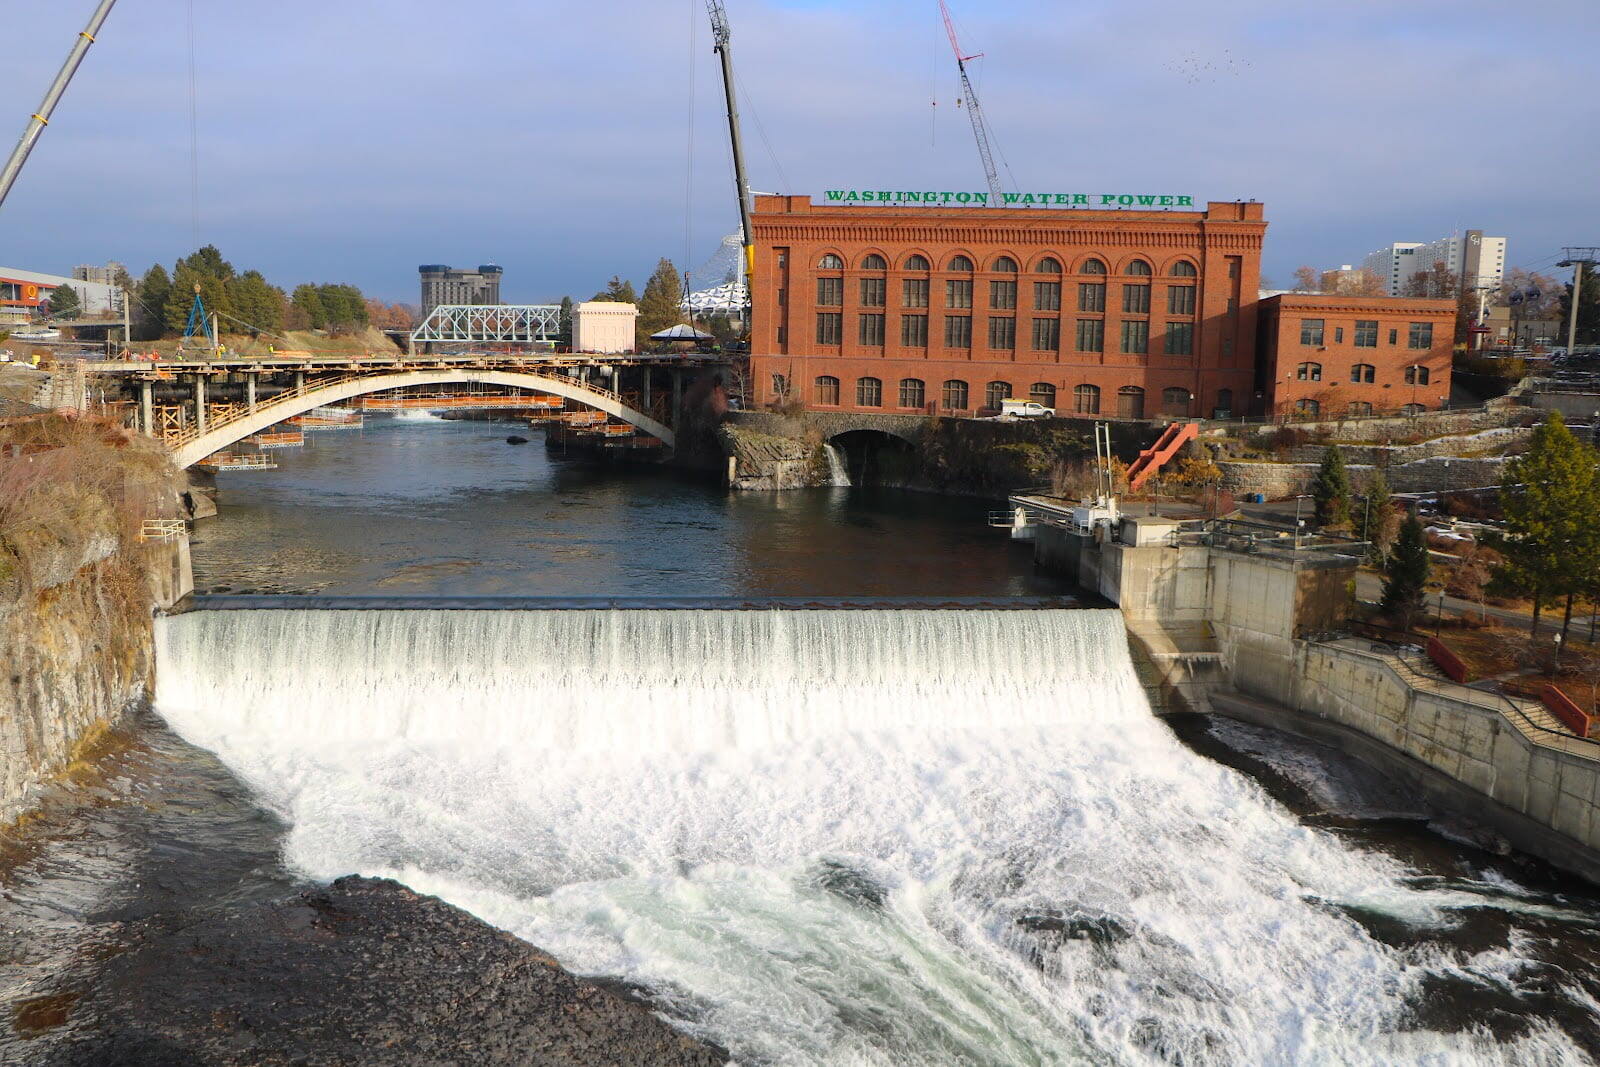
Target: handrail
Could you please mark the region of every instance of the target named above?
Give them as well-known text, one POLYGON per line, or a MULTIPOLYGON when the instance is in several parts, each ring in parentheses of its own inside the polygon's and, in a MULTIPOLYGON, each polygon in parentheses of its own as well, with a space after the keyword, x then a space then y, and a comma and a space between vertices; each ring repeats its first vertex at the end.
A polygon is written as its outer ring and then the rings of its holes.
MULTIPOLYGON (((1419 648, 1413 640, 1403 647, 1385 638, 1367 638, 1391 646, 1394 655, 1382 657, 1356 649, 1344 648, 1343 651, 1391 665, 1399 674, 1417 679, 1432 687, 1451 687, 1459 691, 1458 699, 1477 707, 1504 715, 1507 708, 1531 730, 1557 737, 1567 742, 1579 742, 1593 747, 1595 754, 1591 758, 1600 759, 1600 741, 1560 731, 1553 730, 1532 720, 1525 710, 1501 692, 1481 689, 1424 673, 1407 659, 1406 652, 1419 648), (1489 703, 1470 697, 1466 693, 1498 700, 1499 704, 1489 703)), ((1400 633, 1383 627, 1369 626, 1372 630, 1380 632, 1400 633)))
POLYGON ((140 542, 176 540, 187 532, 186 520, 178 519, 146 519, 142 522, 139 537, 140 542))

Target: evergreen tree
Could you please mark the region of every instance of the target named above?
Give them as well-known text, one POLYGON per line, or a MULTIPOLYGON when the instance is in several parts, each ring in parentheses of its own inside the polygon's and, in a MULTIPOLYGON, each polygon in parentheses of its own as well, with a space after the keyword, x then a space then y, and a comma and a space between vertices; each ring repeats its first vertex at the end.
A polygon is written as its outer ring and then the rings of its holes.
MULTIPOLYGON (((1600 340, 1600 272, 1592 268, 1584 268, 1582 291, 1579 303, 1575 344, 1593 344, 1600 340)), ((1564 345, 1566 340, 1566 325, 1570 320, 1572 301, 1572 286, 1570 282, 1564 285, 1560 300, 1560 314, 1563 325, 1559 342, 1564 345)))
POLYGON ((1380 605, 1382 611, 1398 622, 1402 629, 1409 629, 1423 605, 1426 584, 1430 569, 1430 562, 1422 524, 1414 512, 1409 514, 1401 526, 1393 554, 1386 565, 1380 605))
POLYGON ((1386 564, 1399 529, 1399 519, 1391 500, 1392 495, 1382 468, 1374 468, 1367 477, 1360 503, 1360 515, 1352 514, 1352 523, 1360 521, 1363 540, 1370 543, 1369 557, 1374 564, 1381 566, 1386 564))
POLYGON ((235 325, 250 328, 253 333, 276 333, 282 329, 285 295, 281 290, 269 284, 259 272, 251 270, 227 282, 226 287, 233 310, 232 314, 239 320, 235 325))
MULTIPOLYGON (((234 315, 233 307, 227 297, 227 280, 219 275, 201 273, 186 261, 180 261, 174 273, 171 289, 165 307, 165 321, 168 332, 182 333, 185 329, 198 287, 207 315, 234 315)), ((197 333, 209 333, 209 317, 203 329, 197 328, 197 333)))
POLYGON ((613 276, 606 289, 596 294, 591 300, 637 304, 638 298, 631 282, 621 280, 619 276, 613 276))
POLYGON ((1536 634, 1542 606, 1556 598, 1580 592, 1600 566, 1600 538, 1595 519, 1600 503, 1600 487, 1596 475, 1596 456, 1593 448, 1572 436, 1559 412, 1552 412, 1537 429, 1527 451, 1506 464, 1500 500, 1505 517, 1505 534, 1495 545, 1506 559, 1501 573, 1513 585, 1528 592, 1533 602, 1532 632, 1536 634))
POLYGON ((573 312, 574 302, 570 296, 563 296, 560 302, 560 309, 558 331, 558 344, 570 348, 573 334, 573 312))
POLYGON ((81 312, 81 304, 77 292, 69 285, 61 285, 52 291, 48 304, 52 317, 69 318, 77 317, 81 312))
POLYGON ((1317 522, 1320 527, 1345 527, 1349 525, 1351 508, 1349 480, 1341 449, 1335 444, 1326 448, 1319 471, 1313 486, 1317 522))
POLYGON ((676 325, 682 316, 682 287, 680 277, 671 261, 665 258, 658 260, 658 265, 647 282, 639 306, 639 316, 637 320, 637 341, 641 351, 652 335, 676 325))
POLYGON ((149 269, 138 284, 136 291, 134 310, 141 340, 157 340, 165 333, 165 309, 171 294, 172 283, 163 265, 156 264, 149 269))
POLYGON ((324 306, 318 287, 308 284, 303 284, 296 287, 291 298, 290 304, 292 311, 297 313, 295 325, 307 329, 324 329, 328 324, 328 313, 324 306))

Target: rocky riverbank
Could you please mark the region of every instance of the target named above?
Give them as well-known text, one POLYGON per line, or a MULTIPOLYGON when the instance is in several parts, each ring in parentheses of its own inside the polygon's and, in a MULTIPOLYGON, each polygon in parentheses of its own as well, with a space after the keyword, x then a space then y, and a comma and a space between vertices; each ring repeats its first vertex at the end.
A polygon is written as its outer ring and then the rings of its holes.
POLYGON ((52 1065, 214 1065, 471 1063, 477 1065, 709 1065, 727 1062, 727 1055, 678 1032, 640 1005, 563 970, 552 957, 433 898, 423 897, 394 882, 351 877, 283 899, 228 909, 196 924, 162 934, 106 962, 87 989, 15 1007, 13 1025, 22 1030, 77 1016, 90 1024, 69 1040, 57 1043, 40 1062, 52 1065))

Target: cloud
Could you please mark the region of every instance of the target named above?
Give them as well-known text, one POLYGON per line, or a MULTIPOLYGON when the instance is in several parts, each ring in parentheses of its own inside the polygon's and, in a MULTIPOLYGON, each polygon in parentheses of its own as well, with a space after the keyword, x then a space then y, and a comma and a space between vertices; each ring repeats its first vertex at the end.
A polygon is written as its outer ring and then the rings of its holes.
MULTIPOLYGON (((615 272, 641 281, 660 255, 694 266, 737 226, 718 78, 701 0, 590 5, 463 0, 446 8, 413 0, 376 4, 287 0, 197 8, 201 239, 279 282, 348 280, 387 298, 413 298, 418 262, 503 263, 511 299, 587 296, 615 272)), ((971 64, 1011 179, 1029 190, 1168 192, 1266 201, 1270 222, 1266 272, 1284 278, 1300 263, 1335 266, 1393 239, 1426 240, 1468 225, 1511 237, 1513 262, 1532 263, 1561 245, 1598 239, 1573 227, 1593 218, 1600 99, 1571 91, 1568 70, 1549 60, 1548 40, 1587 55, 1600 41, 1589 0, 1538 0, 1512 8, 1475 0, 1353 0, 1337 5, 1272 0, 1122 4, 1103 0, 957 0, 965 47, 986 53, 971 64)), ((730 0, 753 183, 758 190, 812 192, 841 185, 974 188, 983 182, 938 13, 929 2, 730 0)), ((192 247, 185 2, 152 0, 118 6, 0 218, 0 263, 54 270, 116 257, 138 270, 192 247)), ((88 13, 88 5, 28 5, 12 19, 13 36, 34 46, 10 53, 0 84, 19 127, 88 13)))

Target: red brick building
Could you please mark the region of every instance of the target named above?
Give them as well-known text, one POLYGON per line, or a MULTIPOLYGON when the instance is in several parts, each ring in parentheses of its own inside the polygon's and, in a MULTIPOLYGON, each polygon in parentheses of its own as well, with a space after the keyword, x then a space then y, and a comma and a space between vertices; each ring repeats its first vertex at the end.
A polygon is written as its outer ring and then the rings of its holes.
POLYGON ((1260 305, 1266 383, 1274 414, 1357 415, 1389 411, 1417 412, 1442 407, 1449 397, 1456 301, 1445 299, 1418 299, 1289 293, 1266 298, 1260 305))
MULTIPOLYGON (((966 415, 994 413, 1003 397, 1032 398, 1063 413, 1143 418, 1161 414, 1208 417, 1264 412, 1275 405, 1259 316, 1260 259, 1266 224, 1259 202, 1212 202, 1202 210, 1068 210, 905 206, 887 203, 816 205, 807 196, 760 196, 755 199, 751 342, 755 400, 760 406, 799 400, 817 409, 966 415)), ((1448 330, 1439 330, 1446 356, 1442 380, 1448 391, 1448 330)))

